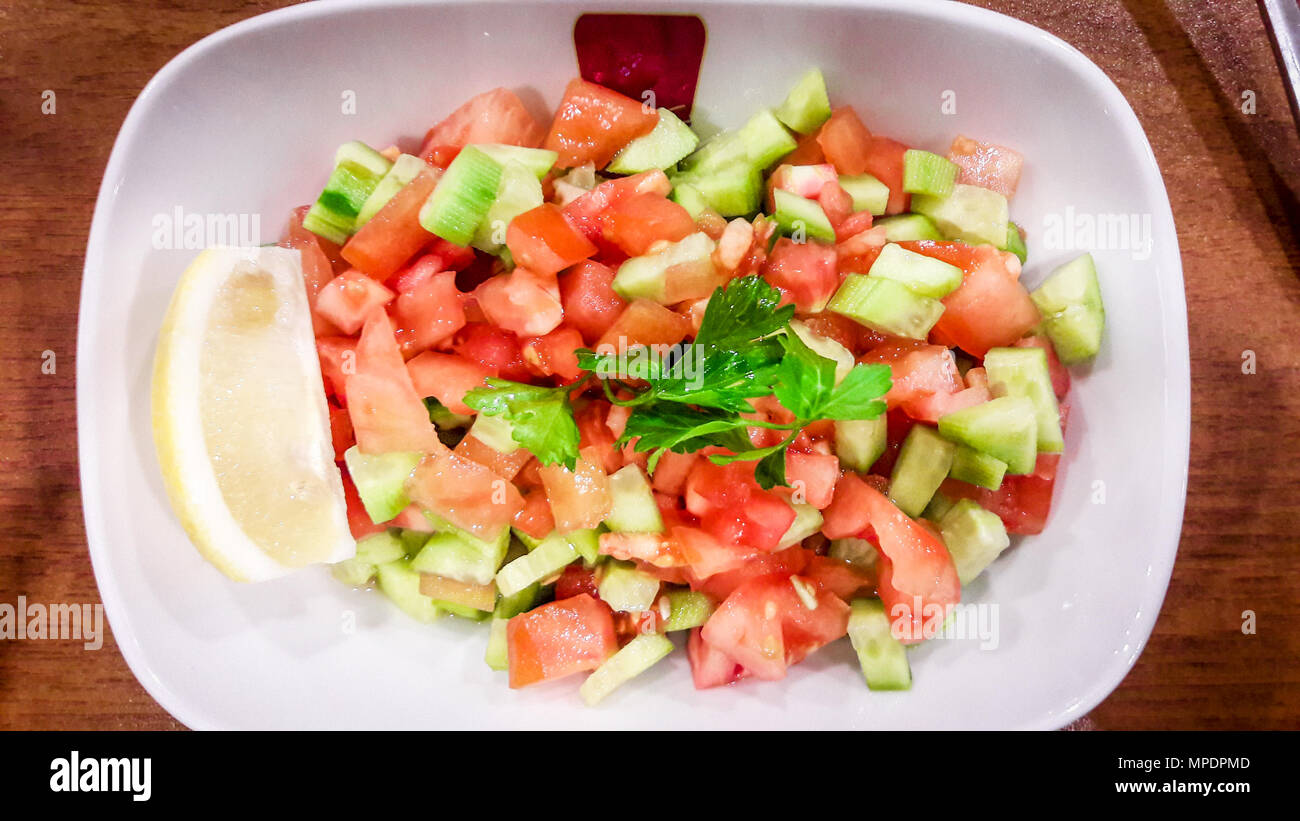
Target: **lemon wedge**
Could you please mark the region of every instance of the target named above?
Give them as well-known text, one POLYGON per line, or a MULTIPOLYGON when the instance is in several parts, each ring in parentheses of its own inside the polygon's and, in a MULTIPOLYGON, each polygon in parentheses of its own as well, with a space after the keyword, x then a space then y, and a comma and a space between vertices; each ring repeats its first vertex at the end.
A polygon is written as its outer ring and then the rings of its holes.
POLYGON ((221 248, 204 250, 183 273, 163 323, 156 353, 152 391, 154 439, 168 497, 191 541, 210 562, 237 581, 265 581, 309 564, 338 562, 355 554, 355 543, 349 532, 342 480, 334 459, 328 414, 298 251, 279 247, 221 248))

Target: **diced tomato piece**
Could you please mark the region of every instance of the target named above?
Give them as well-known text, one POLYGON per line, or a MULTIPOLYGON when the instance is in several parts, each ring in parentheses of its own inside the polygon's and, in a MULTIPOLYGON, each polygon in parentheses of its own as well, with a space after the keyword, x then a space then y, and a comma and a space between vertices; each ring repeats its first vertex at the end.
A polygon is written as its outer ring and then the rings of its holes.
POLYGON ((380 283, 357 270, 351 269, 337 276, 322 287, 317 295, 315 311, 349 336, 355 334, 362 326, 373 309, 383 306, 394 299, 395 294, 380 283))
MULTIPOLYGON (((841 239, 841 228, 853 214, 853 201, 851 196, 835 181, 825 183, 816 198, 836 232, 837 239, 841 239)), ((870 214, 866 212, 866 228, 870 228, 870 214)), ((844 234, 842 238, 846 238, 851 234, 844 234)))
POLYGON ((682 493, 690 472, 699 458, 697 453, 681 454, 666 450, 660 457, 652 477, 652 485, 655 491, 673 495, 678 495, 682 493))
POLYGON ((650 346, 658 345, 671 346, 681 341, 694 332, 689 319, 653 301, 646 299, 636 299, 624 310, 597 342, 596 349, 608 346, 618 353, 639 345, 650 346))
POLYGON ((551 276, 597 253, 597 248, 569 222, 558 207, 550 203, 544 204, 517 216, 511 221, 507 230, 507 245, 517 265, 545 276, 551 276))
POLYGON ((903 442, 917 421, 900 408, 891 410, 887 414, 887 439, 885 451, 871 467, 871 474, 865 477, 869 482, 876 478, 888 483, 884 478, 890 476, 903 442))
POLYGON ((401 355, 389 318, 382 308, 376 308, 366 320, 355 354, 355 373, 347 376, 346 391, 351 419, 360 452, 371 454, 395 451, 419 451, 432 453, 446 450, 439 440, 422 399, 415 387, 401 355))
POLYGON ((910 208, 910 195, 903 191, 903 159, 908 147, 903 143, 884 137, 873 137, 866 161, 865 172, 873 175, 890 189, 890 193, 885 212, 887 216, 905 212, 910 208))
POLYGON ((314 311, 319 291, 335 276, 332 264, 322 247, 323 238, 303 228, 301 224, 302 214, 296 210, 291 216, 285 240, 281 244, 286 247, 300 250, 304 282, 312 315, 314 334, 318 337, 333 335, 339 332, 332 323, 314 311))
POLYGON ((866 506, 866 492, 871 488, 859 475, 847 470, 837 482, 831 504, 823 512, 823 521, 822 532, 828 539, 839 539, 859 536, 870 523, 866 506))
POLYGON ((583 337, 575 328, 561 327, 545 335, 523 340, 522 355, 526 363, 542 376, 556 376, 566 383, 578 378, 583 373, 578 363, 577 349, 584 347, 583 337))
POLYGON ((933 330, 934 335, 981 359, 990 348, 1012 345, 1042 320, 1026 289, 1019 281, 1020 265, 1013 255, 1005 254, 990 246, 971 247, 963 244, 923 240, 901 243, 906 249, 961 266, 964 272, 963 282, 957 289, 942 299, 945 309, 933 330))
POLYGON ((517 335, 511 331, 488 324, 470 322, 456 337, 453 343, 453 349, 467 359, 481 365, 493 376, 516 381, 527 381, 531 376, 522 355, 522 346, 517 335))
POLYGON ((347 471, 343 469, 342 478, 348 523, 352 537, 357 540, 386 530, 386 523, 374 523, 370 518, 365 509, 355 485, 347 471))
POLYGON ((883 343, 886 337, 842 315, 830 312, 821 312, 799 318, 803 323, 816 334, 835 340, 855 354, 859 355, 883 343))
POLYGON ((670 529, 670 537, 676 544, 676 551, 688 566, 689 574, 698 583, 718 574, 737 570, 760 554, 757 550, 733 543, 721 542, 699 528, 685 525, 680 525, 670 529))
POLYGON ((564 206, 563 211, 566 217, 581 230, 592 242, 603 241, 603 223, 600 218, 605 211, 624 198, 643 193, 655 193, 665 197, 672 191, 672 185, 667 176, 662 170, 654 169, 626 177, 604 181, 564 206))
POLYGON ((574 563, 565 567, 555 585, 554 591, 556 600, 561 600, 585 594, 594 597, 598 597, 598 585, 593 568, 589 568, 580 563, 574 563))
MULTIPOLYGON (((456 273, 451 271, 431 272, 407 291, 398 295, 391 309, 396 335, 404 356, 411 357, 448 340, 467 323, 460 293, 456 287, 456 273)), ((429 262, 425 264, 431 267, 437 260, 429 262)))
POLYGON ((773 680, 784 678, 788 665, 799 662, 814 650, 847 634, 849 606, 834 595, 815 586, 810 587, 817 607, 811 610, 797 593, 789 575, 773 574, 753 579, 741 585, 727 597, 702 628, 701 637, 711 646, 742 665, 747 672, 760 679, 773 680))
POLYGON ((684 566, 686 561, 679 544, 667 535, 662 533, 622 532, 608 532, 600 534, 599 552, 624 561, 633 560, 661 568, 675 568, 684 566))
POLYGON ((435 237, 419 224, 419 211, 436 186, 441 174, 438 169, 424 168, 348 240, 341 252, 346 260, 367 275, 381 282, 388 279, 435 237))
POLYGON ((773 171, 768 180, 769 198, 769 205, 773 204, 770 198, 772 190, 784 190, 808 199, 817 199, 825 184, 838 181, 838 175, 834 166, 828 163, 794 164, 787 159, 773 171))
POLYGON ((452 413, 469 414, 474 412, 464 404, 464 396, 471 389, 485 386, 485 379, 493 374, 491 370, 479 363, 462 356, 428 351, 408 361, 407 366, 417 393, 422 397, 434 397, 452 413))
POLYGON ((502 527, 508 527, 524 505, 523 498, 512 483, 505 481, 488 467, 444 449, 442 453, 426 456, 416 467, 407 483, 407 490, 413 502, 482 538, 494 537, 502 527))
POLYGON ((687 651, 695 689, 705 689, 729 684, 742 678, 745 674, 744 668, 733 660, 707 643, 701 636, 701 627, 691 629, 687 645, 687 651))
POLYGON ((404 508, 401 513, 388 523, 388 526, 428 533, 434 532, 435 528, 418 504, 412 504, 404 508))
POLYGON ((940 490, 951 498, 970 498, 1000 517, 1010 534, 1040 534, 1045 526, 1050 512, 1053 490, 1060 459, 1060 453, 1039 453, 1034 473, 1023 475, 1006 475, 997 491, 992 491, 955 480, 946 480, 940 490))
POLYGON ((796 243, 786 236, 776 242, 768 258, 763 273, 764 278, 783 293, 783 302, 793 302, 798 311, 812 313, 822 311, 839 286, 842 279, 837 270, 837 256, 834 248, 814 242, 796 243))
POLYGON ((835 110, 817 134, 817 141, 828 162, 832 164, 839 173, 847 176, 858 175, 866 172, 872 139, 872 135, 851 107, 845 106, 835 110))
POLYGON ((984 187, 1002 194, 1010 200, 1016 190, 1023 165, 1023 156, 1012 149, 996 144, 980 142, 960 135, 953 140, 947 158, 959 167, 956 182, 984 187))
POLYGON ((562 274, 558 280, 566 322, 580 332, 586 343, 593 344, 611 327, 627 306, 626 301, 613 290, 612 283, 616 273, 612 268, 593 261, 584 261, 562 274))
POLYGON ((612 507, 609 478, 603 466, 587 458, 589 452, 579 457, 575 464, 575 470, 570 471, 562 465, 547 465, 539 467, 539 474, 547 496, 557 529, 563 533, 594 528, 602 522, 612 507))
POLYGON ((813 555, 809 558, 808 563, 801 575, 821 588, 848 602, 857 597, 873 595, 875 588, 875 579, 873 574, 862 568, 843 560, 826 556, 813 555))
POLYGON ((870 231, 873 225, 874 219, 870 211, 861 211, 852 213, 841 222, 835 225, 837 242, 845 242, 870 231))
POLYGON ((539 147, 545 135, 545 130, 529 113, 517 95, 505 88, 497 88, 473 97, 427 132, 421 151, 422 155, 431 154, 436 147, 458 149, 468 144, 499 143, 535 148, 539 147))
POLYGON ((935 393, 954 394, 965 387, 951 350, 941 345, 931 345, 920 341, 899 339, 888 342, 869 351, 860 361, 866 363, 883 363, 889 365, 893 384, 885 399, 890 408, 904 406, 935 393))
POLYGON ((621 148, 634 139, 650 132, 658 122, 658 112, 636 100, 579 78, 569 82, 546 137, 544 147, 559 153, 558 166, 569 168, 593 162, 597 169, 603 168, 621 148))
POLYGON ((840 474, 839 459, 833 455, 817 453, 802 453, 791 450, 786 455, 786 476, 795 494, 801 497, 794 500, 804 502, 820 510, 825 508, 831 503, 838 478, 840 474))
POLYGON ((943 542, 935 532, 907 516, 876 489, 867 487, 862 497, 882 554, 878 587, 880 596, 895 628, 895 635, 905 643, 914 643, 932 635, 942 625, 948 614, 948 608, 960 602, 960 585, 952 559, 943 542))
POLYGON ((318 338, 316 344, 327 395, 336 396, 341 404, 346 405, 346 378, 355 372, 355 360, 357 340, 350 337, 328 336, 318 338))
POLYGON ((774 551, 795 519, 795 511, 778 493, 760 488, 754 478, 755 461, 738 461, 724 466, 716 465, 707 459, 699 459, 687 480, 687 509, 700 518, 702 528, 720 542, 742 544, 764 551, 774 551))
POLYGON ((601 215, 604 238, 617 246, 629 256, 644 255, 654 243, 663 240, 673 242, 683 239, 696 231, 695 221, 684 207, 657 193, 647 192, 625 197, 614 203, 601 215))
POLYGON ((487 280, 475 290, 475 298, 489 321, 498 326, 521 336, 542 336, 558 327, 564 316, 557 289, 553 292, 544 276, 521 267, 509 273, 504 273, 487 280))
POLYGON ((511 618, 507 627, 507 642, 510 688, 519 688, 543 681, 558 679, 578 672, 595 669, 618 650, 612 613, 608 606, 584 593, 549 603, 511 618))
POLYGON ((329 406, 329 415, 332 443, 336 461, 342 461, 344 452, 355 443, 355 437, 349 413, 346 409, 329 406))
POLYGON ((456 454, 485 466, 507 481, 512 481, 523 466, 532 456, 522 447, 508 453, 503 453, 494 449, 470 433, 464 436, 453 450, 456 454))
POLYGON ((937 392, 925 395, 908 402, 901 408, 911 417, 919 421, 937 423, 942 416, 989 401, 992 397, 986 384, 964 389, 953 393, 937 392))
POLYGON ((1039 335, 1030 335, 1013 344, 1017 347, 1038 347, 1044 350, 1047 357, 1050 377, 1052 382, 1054 392, 1058 400, 1064 399, 1068 392, 1071 384, 1069 371, 1061 362, 1049 338, 1039 335))
POLYGON ((623 466, 623 459, 615 443, 616 438, 607 424, 608 402, 590 402, 579 407, 575 413, 575 420, 579 429, 580 439, 579 448, 581 453, 591 461, 602 466, 607 473, 613 473, 623 466))
POLYGON ((524 506, 513 520, 512 525, 534 539, 543 539, 555 530, 555 522, 547 496, 543 488, 535 488, 524 494, 524 506))
POLYGON ((719 572, 706 579, 694 581, 693 587, 721 600, 726 598, 736 589, 749 580, 771 574, 791 575, 802 572, 813 554, 809 551, 799 547, 793 547, 772 553, 758 553, 745 560, 740 566, 719 572))

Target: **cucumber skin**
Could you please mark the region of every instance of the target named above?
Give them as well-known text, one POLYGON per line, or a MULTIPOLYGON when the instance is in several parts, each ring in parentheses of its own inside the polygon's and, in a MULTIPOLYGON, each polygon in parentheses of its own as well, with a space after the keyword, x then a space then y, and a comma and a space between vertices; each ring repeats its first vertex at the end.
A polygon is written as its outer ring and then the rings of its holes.
POLYGON ((826 309, 842 315, 878 332, 924 340, 945 309, 942 302, 915 294, 905 286, 892 280, 849 273, 828 304, 826 309))
POLYGON ((938 428, 940 435, 949 440, 963 444, 1006 462, 1008 474, 1022 475, 1034 472, 1037 453, 1037 426, 1033 404, 1029 400, 1018 397, 998 397, 987 402, 940 417, 938 428))
POLYGON ((775 205, 773 216, 781 233, 788 235, 793 234, 800 223, 802 223, 806 237, 831 243, 835 242, 835 232, 822 206, 816 201, 804 198, 781 189, 777 189, 773 192, 775 205))
POLYGON ((915 425, 908 434, 903 443, 897 460, 891 473, 888 496, 891 501, 910 517, 916 518, 921 515, 951 469, 956 445, 943 439, 932 429, 924 425, 915 425))

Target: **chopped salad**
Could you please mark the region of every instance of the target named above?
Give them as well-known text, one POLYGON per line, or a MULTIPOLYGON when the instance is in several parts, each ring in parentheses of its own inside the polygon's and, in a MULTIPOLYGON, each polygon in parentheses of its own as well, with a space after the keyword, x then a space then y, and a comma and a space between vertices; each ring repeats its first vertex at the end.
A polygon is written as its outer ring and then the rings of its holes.
POLYGON ((871 690, 909 688, 907 647, 936 634, 967 583, 989 568, 1015 534, 1040 533, 1047 520, 1064 443, 1070 365, 1097 355, 1105 322, 1096 272, 1087 254, 1058 268, 1032 293, 1020 280, 1027 245, 1008 211, 1024 160, 1015 150, 958 135, 944 156, 876 134, 849 104, 832 107, 822 73, 814 68, 801 77, 782 103, 703 141, 679 111, 657 109, 581 78, 570 82, 550 123, 539 123, 512 91, 497 89, 475 96, 430 129, 415 154, 348 142, 315 203, 294 211, 285 243, 301 256, 356 556, 333 567, 349 585, 374 585, 411 617, 426 623, 445 615, 484 622, 487 664, 517 688, 585 672, 581 697, 592 704, 684 643, 696 688, 776 678, 823 646, 848 636, 871 690))

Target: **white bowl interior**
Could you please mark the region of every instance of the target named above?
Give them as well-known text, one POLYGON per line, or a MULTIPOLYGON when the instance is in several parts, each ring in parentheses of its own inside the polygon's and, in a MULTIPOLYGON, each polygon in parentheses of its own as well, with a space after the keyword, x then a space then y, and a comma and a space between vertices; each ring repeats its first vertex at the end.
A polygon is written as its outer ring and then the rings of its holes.
POLYGON ((912 652, 914 689, 903 695, 867 691, 845 641, 794 668, 787 680, 696 692, 681 651, 595 709, 582 708, 572 680, 514 692, 481 661, 487 630, 451 619, 432 627, 414 625, 376 594, 348 591, 320 570, 253 587, 230 583, 193 551, 166 503, 152 445, 149 404, 152 349, 171 290, 194 251, 152 249, 153 220, 159 213, 256 214, 266 242, 276 240, 291 207, 311 201, 323 183, 335 147, 348 139, 415 145, 428 127, 469 96, 498 85, 515 88, 545 113, 577 70, 570 42, 577 4, 392 5, 343 2, 292 8, 220 32, 173 61, 142 94, 118 138, 96 211, 84 282, 78 362, 81 457, 89 542, 102 594, 121 650, 147 689, 181 720, 194 727, 767 727, 778 728, 1055 727, 1079 717, 1114 687, 1139 654, 1159 608, 1178 539, 1186 474, 1188 395, 1186 320, 1176 236, 1155 160, 1128 105, 1101 72, 1059 40, 1007 18, 957 4, 711 5, 701 11, 709 36, 697 97, 697 118, 735 126, 761 105, 774 105, 804 67, 822 66, 835 102, 853 104, 873 131, 941 152, 958 132, 1022 150, 1028 163, 1011 215, 1029 230, 1031 287, 1072 252, 1047 250, 1040 240, 1050 214, 1149 215, 1153 242, 1149 260, 1125 250, 1096 250, 1109 319, 1105 349, 1091 369, 1076 370, 1065 459, 1047 532, 1023 538, 966 592, 966 600, 998 605, 999 647, 982 651, 975 641, 935 641, 912 652), (355 92, 356 115, 342 114, 342 97, 355 92), (956 114, 941 109, 945 90, 955 92, 956 114))

